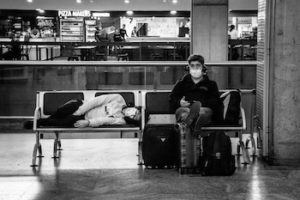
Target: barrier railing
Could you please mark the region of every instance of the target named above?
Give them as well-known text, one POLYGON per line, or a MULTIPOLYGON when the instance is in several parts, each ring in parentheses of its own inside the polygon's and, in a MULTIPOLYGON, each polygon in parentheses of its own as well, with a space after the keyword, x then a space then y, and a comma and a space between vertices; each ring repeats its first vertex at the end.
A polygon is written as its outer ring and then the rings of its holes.
POLYGON ((0 59, 33 60, 51 60, 55 59, 88 61, 107 60, 131 60, 129 61, 148 60, 186 60, 189 54, 190 43, 186 41, 169 41, 167 42, 159 41, 145 42, 147 41, 131 42, 19 42, 23 54, 19 57, 12 58, 8 58, 3 54, 9 49, 7 48, 11 43, 8 41, 2 41, 0 44, 0 59))
MULTIPOLYGON (((36 91, 54 90, 105 90, 109 89, 144 90, 168 90, 172 89, 177 80, 187 73, 186 69, 187 61, 181 61, 172 62, 168 61, 130 61, 126 62, 108 61, 50 61, 0 61, 0 119, 24 118, 32 116, 35 105, 35 95, 36 91)), ((256 88, 256 61, 231 61, 233 62, 215 63, 207 63, 209 77, 217 82, 220 89, 231 89, 235 88, 244 89, 251 89, 256 88)), ((249 94, 243 94, 243 100, 246 116, 250 111, 251 106, 255 98, 250 98, 249 94)))

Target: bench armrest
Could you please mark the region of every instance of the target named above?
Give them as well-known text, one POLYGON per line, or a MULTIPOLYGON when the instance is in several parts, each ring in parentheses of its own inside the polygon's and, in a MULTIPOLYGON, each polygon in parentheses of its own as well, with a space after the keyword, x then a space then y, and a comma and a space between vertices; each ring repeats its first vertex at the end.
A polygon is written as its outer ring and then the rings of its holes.
POLYGON ((41 108, 40 107, 36 107, 34 113, 33 128, 34 131, 36 131, 37 127, 37 120, 41 118, 41 108))
POLYGON ((141 129, 143 132, 145 125, 146 121, 145 117, 145 113, 146 111, 144 107, 142 105, 141 110, 141 129))
POLYGON ((246 130, 246 121, 245 112, 243 108, 241 106, 241 110, 242 124, 242 129, 245 130, 246 130))

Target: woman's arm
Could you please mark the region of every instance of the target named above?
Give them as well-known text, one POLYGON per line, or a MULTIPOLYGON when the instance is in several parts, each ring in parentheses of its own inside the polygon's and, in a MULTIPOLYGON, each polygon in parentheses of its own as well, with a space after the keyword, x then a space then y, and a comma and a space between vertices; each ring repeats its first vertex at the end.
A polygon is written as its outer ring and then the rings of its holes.
POLYGON ((75 115, 82 115, 86 113, 87 112, 92 109, 106 104, 112 101, 117 101, 121 104, 127 105, 123 97, 119 94, 107 94, 105 95, 101 95, 94 98, 93 99, 82 104, 74 114, 75 115))

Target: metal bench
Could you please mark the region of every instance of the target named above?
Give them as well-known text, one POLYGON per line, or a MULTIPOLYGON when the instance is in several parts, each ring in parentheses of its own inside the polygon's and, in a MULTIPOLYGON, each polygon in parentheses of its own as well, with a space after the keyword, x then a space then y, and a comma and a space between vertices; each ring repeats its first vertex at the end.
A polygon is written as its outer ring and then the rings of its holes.
POLYGON ((140 91, 134 90, 129 91, 123 90, 87 90, 83 91, 41 91, 37 92, 36 99, 36 107, 34 113, 33 129, 36 135, 36 142, 33 149, 32 160, 32 167, 38 166, 36 163, 36 157, 43 157, 42 150, 42 146, 40 140, 42 134, 55 133, 55 136, 53 152, 53 159, 59 158, 58 152, 62 147, 60 138, 59 134, 63 132, 65 133, 80 132, 120 132, 122 138, 122 133, 126 131, 130 131, 135 132, 138 136, 139 140, 138 151, 138 164, 142 163, 141 150, 142 135, 141 126, 127 125, 115 125, 103 126, 96 128, 87 127, 85 128, 69 128, 47 127, 37 127, 37 120, 41 118, 45 118, 52 114, 57 108, 66 102, 72 99, 89 99, 100 95, 107 94, 112 94, 116 93, 122 95, 125 100, 127 104, 130 104, 137 107, 141 105, 140 95, 140 91))

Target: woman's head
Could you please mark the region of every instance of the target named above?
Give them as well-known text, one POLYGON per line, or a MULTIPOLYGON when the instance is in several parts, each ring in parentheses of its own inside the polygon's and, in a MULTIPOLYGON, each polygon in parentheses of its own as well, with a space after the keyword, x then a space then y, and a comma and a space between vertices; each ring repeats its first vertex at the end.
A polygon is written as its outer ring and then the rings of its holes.
POLYGON ((135 107, 124 107, 122 111, 125 117, 129 118, 133 120, 140 121, 141 118, 141 114, 139 109, 135 107))

